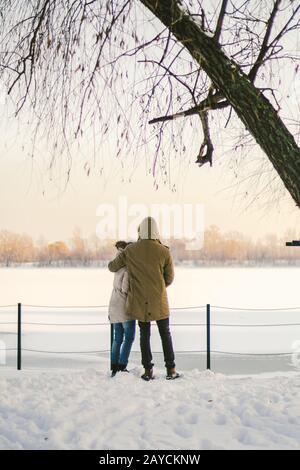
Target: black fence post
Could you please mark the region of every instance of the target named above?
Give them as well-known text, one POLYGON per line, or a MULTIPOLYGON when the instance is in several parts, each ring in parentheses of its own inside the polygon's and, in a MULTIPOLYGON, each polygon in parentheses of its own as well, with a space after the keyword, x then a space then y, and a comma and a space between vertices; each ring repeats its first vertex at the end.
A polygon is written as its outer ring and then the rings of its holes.
POLYGON ((206 325, 207 343, 207 369, 211 370, 211 354, 210 335, 210 304, 207 304, 206 313, 206 325))
POLYGON ((112 323, 111 322, 110 331, 110 341, 111 339, 110 344, 110 369, 112 372, 112 346, 113 342, 114 328, 112 323))
POLYGON ((17 349, 17 370, 21 370, 22 366, 22 362, 21 345, 21 336, 22 332, 21 327, 21 320, 22 322, 21 315, 21 303, 18 303, 18 330, 17 349))

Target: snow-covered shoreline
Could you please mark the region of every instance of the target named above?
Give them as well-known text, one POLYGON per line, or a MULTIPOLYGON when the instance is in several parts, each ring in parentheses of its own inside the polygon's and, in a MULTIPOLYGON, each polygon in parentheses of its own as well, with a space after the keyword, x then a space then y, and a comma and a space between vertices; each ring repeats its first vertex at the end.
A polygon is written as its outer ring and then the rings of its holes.
POLYGON ((182 378, 173 382, 165 381, 163 369, 156 371, 157 379, 150 383, 143 382, 139 377, 142 368, 134 366, 130 374, 121 373, 111 380, 105 362, 97 369, 71 371, 66 369, 25 371, 2 370, 0 378, 1 401, 0 406, 0 449, 96 449, 100 450, 133 449, 151 450, 182 449, 300 449, 300 373, 290 373, 266 376, 232 377, 197 370, 186 372, 182 378))

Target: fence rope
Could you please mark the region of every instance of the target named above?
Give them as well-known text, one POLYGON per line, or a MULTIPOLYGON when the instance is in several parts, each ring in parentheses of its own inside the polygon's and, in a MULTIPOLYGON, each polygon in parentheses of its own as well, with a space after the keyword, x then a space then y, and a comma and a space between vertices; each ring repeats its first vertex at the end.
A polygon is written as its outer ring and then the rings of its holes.
MULTIPOLYGON (((259 312, 260 311, 283 311, 300 310, 300 307, 293 307, 271 308, 253 308, 237 307, 225 306, 211 305, 211 308, 216 308, 230 310, 255 311, 259 312)), ((63 308, 70 309, 83 309, 104 308, 108 308, 108 305, 84 305, 80 306, 76 305, 45 305, 25 304, 21 305, 25 307, 42 308, 58 308, 65 309, 63 308)), ((198 306, 171 307, 170 310, 183 310, 202 309, 206 308, 206 305, 196 305, 198 306)), ((4 308, 17 307, 13 304, 11 305, 1 305, 0 308, 4 308)))
MULTIPOLYGON (((300 323, 292 323, 272 324, 234 324, 214 323, 210 323, 211 326, 224 327, 270 327, 291 326, 300 326, 300 323)), ((176 326, 205 326, 208 324, 204 323, 171 323, 170 325, 171 327, 176 326)))
POLYGON ((244 353, 234 352, 222 351, 212 350, 211 353, 229 355, 248 356, 289 356, 294 354, 293 352, 289 352, 271 353, 244 353))
POLYGON ((71 309, 75 308, 82 309, 80 308, 86 309, 91 308, 108 308, 108 305, 97 305, 81 306, 75 305, 77 306, 71 305, 58 306, 56 305, 39 305, 27 304, 23 304, 21 305, 25 307, 44 308, 64 308, 71 309))
MULTIPOLYGON (((93 305, 83 306, 77 306, 67 305, 63 306, 51 305, 41 305, 27 304, 23 304, 21 305, 25 307, 42 308, 92 308, 108 308, 108 305, 97 305, 91 306, 93 305)), ((185 310, 190 309, 188 310, 195 309, 202 309, 206 308, 206 305, 200 305, 198 306, 177 307, 170 308, 170 310, 185 310)), ((12 305, 13 308, 16 305, 12 305)))
POLYGON ((195 309, 199 309, 206 308, 206 305, 199 305, 201 306, 196 306, 180 307, 171 307, 170 310, 178 310, 195 309))
MULTIPOLYGON (((225 306, 211 305, 211 308, 216 308, 230 310, 256 311, 281 311, 300 310, 300 307, 293 307, 271 308, 253 308, 237 307, 225 306)), ((84 305, 80 306, 76 305, 45 305, 25 304, 21 305, 25 307, 42 308, 54 308, 79 309, 108 308, 108 305, 84 305)), ((196 306, 172 307, 171 306, 170 310, 185 310, 198 309, 202 309, 206 308, 206 305, 198 305, 196 306)), ((9 305, 0 305, 0 308, 7 308, 16 307, 16 304, 9 305)))
MULTIPOLYGON (((92 325, 92 326, 96 325, 101 326, 111 326, 111 323, 107 322, 108 323, 53 323, 33 322, 22 322, 22 325, 32 325, 53 326, 88 326, 92 325)), ((177 323, 175 324, 170 324, 170 326, 206 326, 206 323, 177 323)), ((17 322, 10 322, 15 324, 17 322)))
MULTIPOLYGON (((224 327, 270 327, 291 326, 300 326, 300 323, 292 323, 272 324, 234 324, 214 323, 210 323, 211 326, 224 327)), ((206 326, 206 323, 176 323, 170 324, 171 327, 176 326, 206 326)))
MULTIPOLYGON (((291 323, 269 324, 233 324, 215 323, 211 323, 210 326, 221 327, 277 327, 300 326, 300 323, 291 323)), ((53 326, 110 326, 111 323, 57 323, 32 322, 22 322, 23 325, 30 325, 53 326)), ((206 323, 171 323, 170 326, 172 327, 183 326, 187 327, 200 326, 206 326, 206 323)), ((0 322, 0 325, 16 324, 18 322, 0 322)))
POLYGON ((110 352, 110 350, 99 350, 81 351, 52 351, 42 350, 28 349, 24 348, 22 349, 23 351, 39 353, 54 354, 78 354, 105 353, 110 352))
POLYGON ((215 308, 231 310, 235 310, 252 311, 285 311, 296 310, 300 310, 300 307, 296 307, 276 308, 254 308, 234 307, 229 307, 221 306, 211 305, 211 308, 215 308))
POLYGON ((300 326, 300 323, 293 323, 273 324, 224 324, 213 323, 209 324, 212 326, 223 327, 268 327, 295 326, 300 326))
MULTIPOLYGON (((244 353, 224 351, 212 350, 211 353, 225 355, 248 356, 268 357, 279 356, 290 356, 294 354, 293 352, 266 353, 244 353)), ((51 354, 86 354, 107 353, 111 351, 109 349, 105 350, 78 351, 51 351, 43 350, 27 349, 23 348, 22 350, 28 352, 40 353, 51 354)), ((206 353, 206 350, 192 350, 190 351, 185 350, 181 351, 177 351, 177 354, 193 354, 206 353)), ((17 351, 17 348, 7 348, 5 349, 0 349, 0 351, 17 351)), ((163 354, 163 351, 151 351, 155 354, 163 354)), ((138 351, 131 351, 134 352, 140 352, 138 351)))
MULTIPOLYGON (((292 355, 295 353, 291 352, 270 353, 244 353, 232 352, 224 351, 212 350, 209 352, 216 354, 232 355, 245 356, 285 356, 292 355)), ((208 351, 204 350, 193 350, 189 351, 178 351, 175 353, 180 354, 184 353, 190 354, 201 353, 205 353, 208 351)), ((163 354, 163 351, 152 351, 153 353, 158 354, 163 354)), ((137 351, 131 351, 134 352, 139 352, 137 351)))
POLYGON ((111 324, 109 323, 49 323, 31 322, 22 322, 22 325, 33 325, 52 326, 96 326, 94 325, 107 326, 111 324))

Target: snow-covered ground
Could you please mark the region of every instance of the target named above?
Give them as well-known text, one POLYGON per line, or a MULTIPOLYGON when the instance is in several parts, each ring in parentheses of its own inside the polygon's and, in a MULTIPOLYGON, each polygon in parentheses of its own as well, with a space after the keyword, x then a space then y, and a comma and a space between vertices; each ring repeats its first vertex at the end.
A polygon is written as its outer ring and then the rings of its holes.
POLYGON ((83 370, 7 371, 0 376, 1 399, 0 406, 0 449, 141 449, 145 450, 182 449, 300 449, 300 374, 291 373, 275 377, 240 377, 236 378, 208 372, 192 371, 186 372, 182 378, 172 382, 164 380, 164 370, 157 370, 157 379, 149 383, 144 382, 139 378, 141 367, 134 367, 129 374, 121 373, 111 380, 104 364, 96 369, 83 370))
POLYGON ((130 361, 131 374, 119 374, 112 380, 109 375, 109 327, 106 308, 56 308, 60 305, 76 306, 106 305, 110 296, 112 275, 104 269, 0 269, 0 305, 23 303, 22 316, 23 371, 16 371, 16 345, 16 306, 0 308, 0 349, 7 349, 6 354, 0 350, 0 449, 212 449, 216 448, 253 449, 300 449, 300 307, 299 292, 299 268, 258 269, 232 268, 177 269, 175 283, 169 290, 172 327, 177 366, 184 375, 179 381, 169 382, 165 381, 160 341, 154 325, 152 339, 157 380, 146 384, 139 378, 141 374, 138 331, 130 361), (205 371, 205 354, 199 354, 206 348, 205 303, 212 303, 211 319, 212 323, 211 346, 214 351, 234 353, 236 355, 212 354, 212 372, 205 371), (241 356, 237 354, 276 354, 287 352, 286 356, 241 356), (174 307, 191 307, 197 305, 203 307, 173 310, 174 307), (29 304, 53 307, 33 307, 29 304))

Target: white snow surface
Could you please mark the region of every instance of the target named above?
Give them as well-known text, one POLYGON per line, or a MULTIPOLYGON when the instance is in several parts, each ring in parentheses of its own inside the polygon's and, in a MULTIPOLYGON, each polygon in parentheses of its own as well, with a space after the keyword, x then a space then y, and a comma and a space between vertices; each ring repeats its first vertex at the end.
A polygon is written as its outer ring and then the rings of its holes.
POLYGON ((131 449, 153 450, 184 449, 300 449, 300 374, 291 372, 278 376, 231 377, 206 371, 202 372, 195 370, 186 372, 181 378, 174 381, 165 381, 164 370, 156 370, 156 380, 146 383, 140 379, 141 368, 134 366, 129 373, 119 373, 112 379, 107 369, 107 363, 103 362, 98 368, 79 370, 57 369, 53 370, 2 371, 0 379, 1 400, 0 407, 0 449, 96 449, 100 450, 131 449))
MULTIPOLYGON (((107 305, 111 290, 112 276, 106 269, 0 269, 1 305, 14 304, 11 308, 0 308, 0 322, 14 322, 1 325, 0 334, 1 347, 7 350, 7 361, 0 355, 0 449, 96 449, 103 450, 126 449, 158 450, 173 449, 300 449, 300 385, 299 354, 286 356, 280 372, 275 363, 276 375, 268 374, 241 376, 236 373, 247 374, 247 362, 242 356, 238 366, 233 356, 220 356, 224 359, 221 369, 214 354, 212 365, 223 372, 225 361, 230 367, 230 375, 187 369, 192 359, 188 354, 180 363, 180 351, 205 350, 205 303, 212 303, 212 323, 229 324, 251 324, 252 327, 212 326, 212 349, 240 353, 294 353, 300 337, 299 316, 300 308, 287 310, 299 306, 299 268, 277 269, 177 268, 175 281, 169 290, 171 308, 204 305, 203 308, 171 311, 172 330, 177 364, 184 377, 172 382, 165 381, 162 360, 155 359, 156 380, 146 384, 140 378, 138 333, 130 362, 130 374, 121 373, 111 380, 108 368, 108 355, 81 354, 77 351, 109 350, 109 325, 97 326, 92 324, 108 321, 106 309, 51 308, 29 307, 23 304, 46 305, 107 305), (23 302, 22 348, 36 352, 23 352, 23 371, 15 371, 16 363, 15 351, 9 351, 16 347, 16 302, 23 302), (269 327, 253 327, 254 323, 267 325, 276 323, 291 324, 295 326, 269 327), (275 308, 281 311, 245 311, 241 308, 275 308), (191 323, 190 326, 174 326, 179 323, 191 323), (92 323, 86 326, 69 324, 92 323), (192 326, 202 322, 204 326, 192 326), (234 310, 223 308, 235 306, 234 310), (53 353, 62 350, 64 354, 53 353)), ((152 344, 153 351, 162 351, 157 329, 153 327, 152 344)), ((254 368, 261 373, 270 359, 261 358, 254 368)), ((205 368, 204 359, 196 357, 193 361, 194 367, 205 368)))

